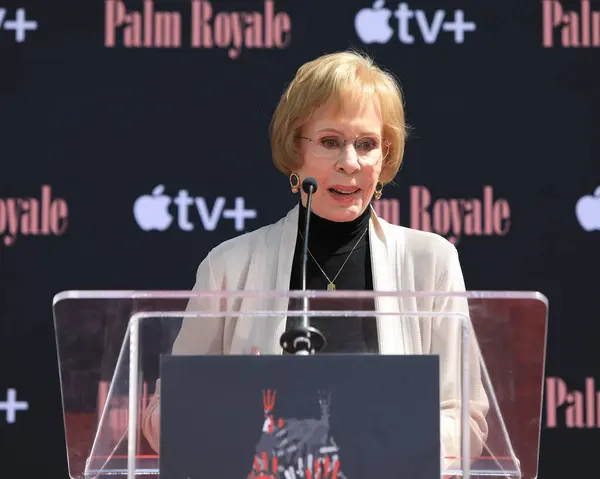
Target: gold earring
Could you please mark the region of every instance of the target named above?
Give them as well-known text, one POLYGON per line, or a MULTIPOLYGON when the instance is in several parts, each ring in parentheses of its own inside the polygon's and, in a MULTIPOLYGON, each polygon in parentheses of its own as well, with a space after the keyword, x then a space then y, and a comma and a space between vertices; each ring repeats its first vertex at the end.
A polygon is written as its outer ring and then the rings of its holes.
POLYGON ((383 185, 384 184, 380 181, 378 182, 377 183, 375 189, 374 198, 376 199, 380 199, 382 195, 383 185))
POLYGON ((289 177, 290 187, 291 185, 291 191, 294 193, 298 193, 300 184, 299 176, 295 173, 291 173, 289 177))

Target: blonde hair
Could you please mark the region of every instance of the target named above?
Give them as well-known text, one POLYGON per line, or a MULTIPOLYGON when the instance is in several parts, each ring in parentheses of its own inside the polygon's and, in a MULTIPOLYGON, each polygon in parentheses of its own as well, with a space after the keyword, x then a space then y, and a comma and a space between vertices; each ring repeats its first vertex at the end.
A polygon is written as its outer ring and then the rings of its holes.
POLYGON ((400 87, 392 75, 376 65, 372 59, 365 55, 354 51, 348 51, 324 55, 301 66, 281 98, 274 113, 270 127, 271 145, 273 162, 282 173, 289 175, 301 166, 301 161, 295 144, 301 128, 310 118, 316 108, 328 104, 332 104, 338 113, 352 108, 354 112, 359 111, 376 97, 379 101, 383 125, 382 136, 391 144, 389 152, 383 163, 380 179, 384 184, 391 182, 397 174, 402 162, 407 134, 402 93, 400 87))

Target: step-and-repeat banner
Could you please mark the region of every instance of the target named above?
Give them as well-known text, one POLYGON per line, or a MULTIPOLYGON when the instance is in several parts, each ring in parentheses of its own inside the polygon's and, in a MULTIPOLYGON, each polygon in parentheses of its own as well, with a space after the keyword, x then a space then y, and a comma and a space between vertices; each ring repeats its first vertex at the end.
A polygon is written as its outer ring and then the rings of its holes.
POLYGON ((598 359, 600 262, 600 1, 361 0, 201 0, 52 2, 0 0, 0 460, 3 477, 63 477, 67 475, 52 307, 52 296, 65 289, 190 289, 198 265, 212 246, 280 219, 297 200, 289 190, 288 179, 275 170, 270 157, 268 124, 278 98, 301 64, 325 53, 353 48, 369 53, 400 80, 406 97, 407 120, 414 130, 396 184, 386 187, 378 211, 390 222, 437 233, 453 241, 461 256, 468 290, 537 290, 551 300, 539 477, 595 477, 600 421, 600 363, 598 359))

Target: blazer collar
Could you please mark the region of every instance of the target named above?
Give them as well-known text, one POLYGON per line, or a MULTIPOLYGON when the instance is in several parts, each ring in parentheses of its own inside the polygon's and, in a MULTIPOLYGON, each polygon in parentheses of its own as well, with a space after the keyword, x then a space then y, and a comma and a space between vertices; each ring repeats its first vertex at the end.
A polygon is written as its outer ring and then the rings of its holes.
POLYGON ((298 230, 299 207, 297 203, 287 214, 283 219, 277 270, 276 287, 277 291, 289 291, 291 275, 291 271, 298 230))
MULTIPOLYGON (((389 225, 378 217, 373 209, 371 220, 370 237, 372 272, 374 290, 380 292, 398 292, 402 290, 398 272, 403 263, 403 229, 392 232, 389 225)), ((410 342, 405 340, 410 336, 410 330, 415 318, 406 318, 397 314, 400 312, 402 299, 393 295, 376 297, 375 302, 375 310, 381 314, 377 318, 379 346, 380 354, 412 353, 413 349, 410 342)))
MULTIPOLYGON (((371 205, 371 214, 369 232, 372 266, 372 271, 375 291, 394 291, 398 289, 396 270, 396 265, 399 258, 395 258, 397 250, 393 241, 385 233, 386 226, 380 219, 371 205)), ((277 291, 288 291, 290 282, 293 259, 297 235, 298 225, 299 206, 295 205, 283 219, 277 271, 276 287, 277 291)))
POLYGON ((396 249, 391 237, 388 237, 385 230, 387 225, 380 220, 372 206, 371 207, 372 211, 369 232, 373 281, 373 286, 375 291, 391 291, 397 289, 397 277, 395 273, 395 267, 397 263, 395 256, 396 249))

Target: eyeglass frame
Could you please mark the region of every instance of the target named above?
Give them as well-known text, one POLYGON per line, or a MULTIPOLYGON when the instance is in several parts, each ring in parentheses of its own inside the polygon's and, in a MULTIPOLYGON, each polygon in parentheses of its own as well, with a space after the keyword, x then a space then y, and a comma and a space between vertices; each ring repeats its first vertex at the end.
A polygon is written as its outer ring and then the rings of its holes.
MULTIPOLYGON (((372 138, 368 136, 362 136, 352 140, 344 139, 339 151, 336 155, 332 155, 331 158, 335 158, 342 153, 349 142, 353 144, 354 149, 358 156, 362 158, 357 149, 356 148, 356 142, 362 139, 367 138, 372 138)), ((380 145, 386 144, 387 148, 386 156, 381 155, 383 161, 389 155, 389 151, 391 146, 391 142, 386 139, 381 137, 380 140, 380 145)), ((298 135, 298 138, 306 140, 314 144, 316 144, 315 140, 309 137, 298 135)), ((325 155, 324 158, 328 158, 325 155)))

